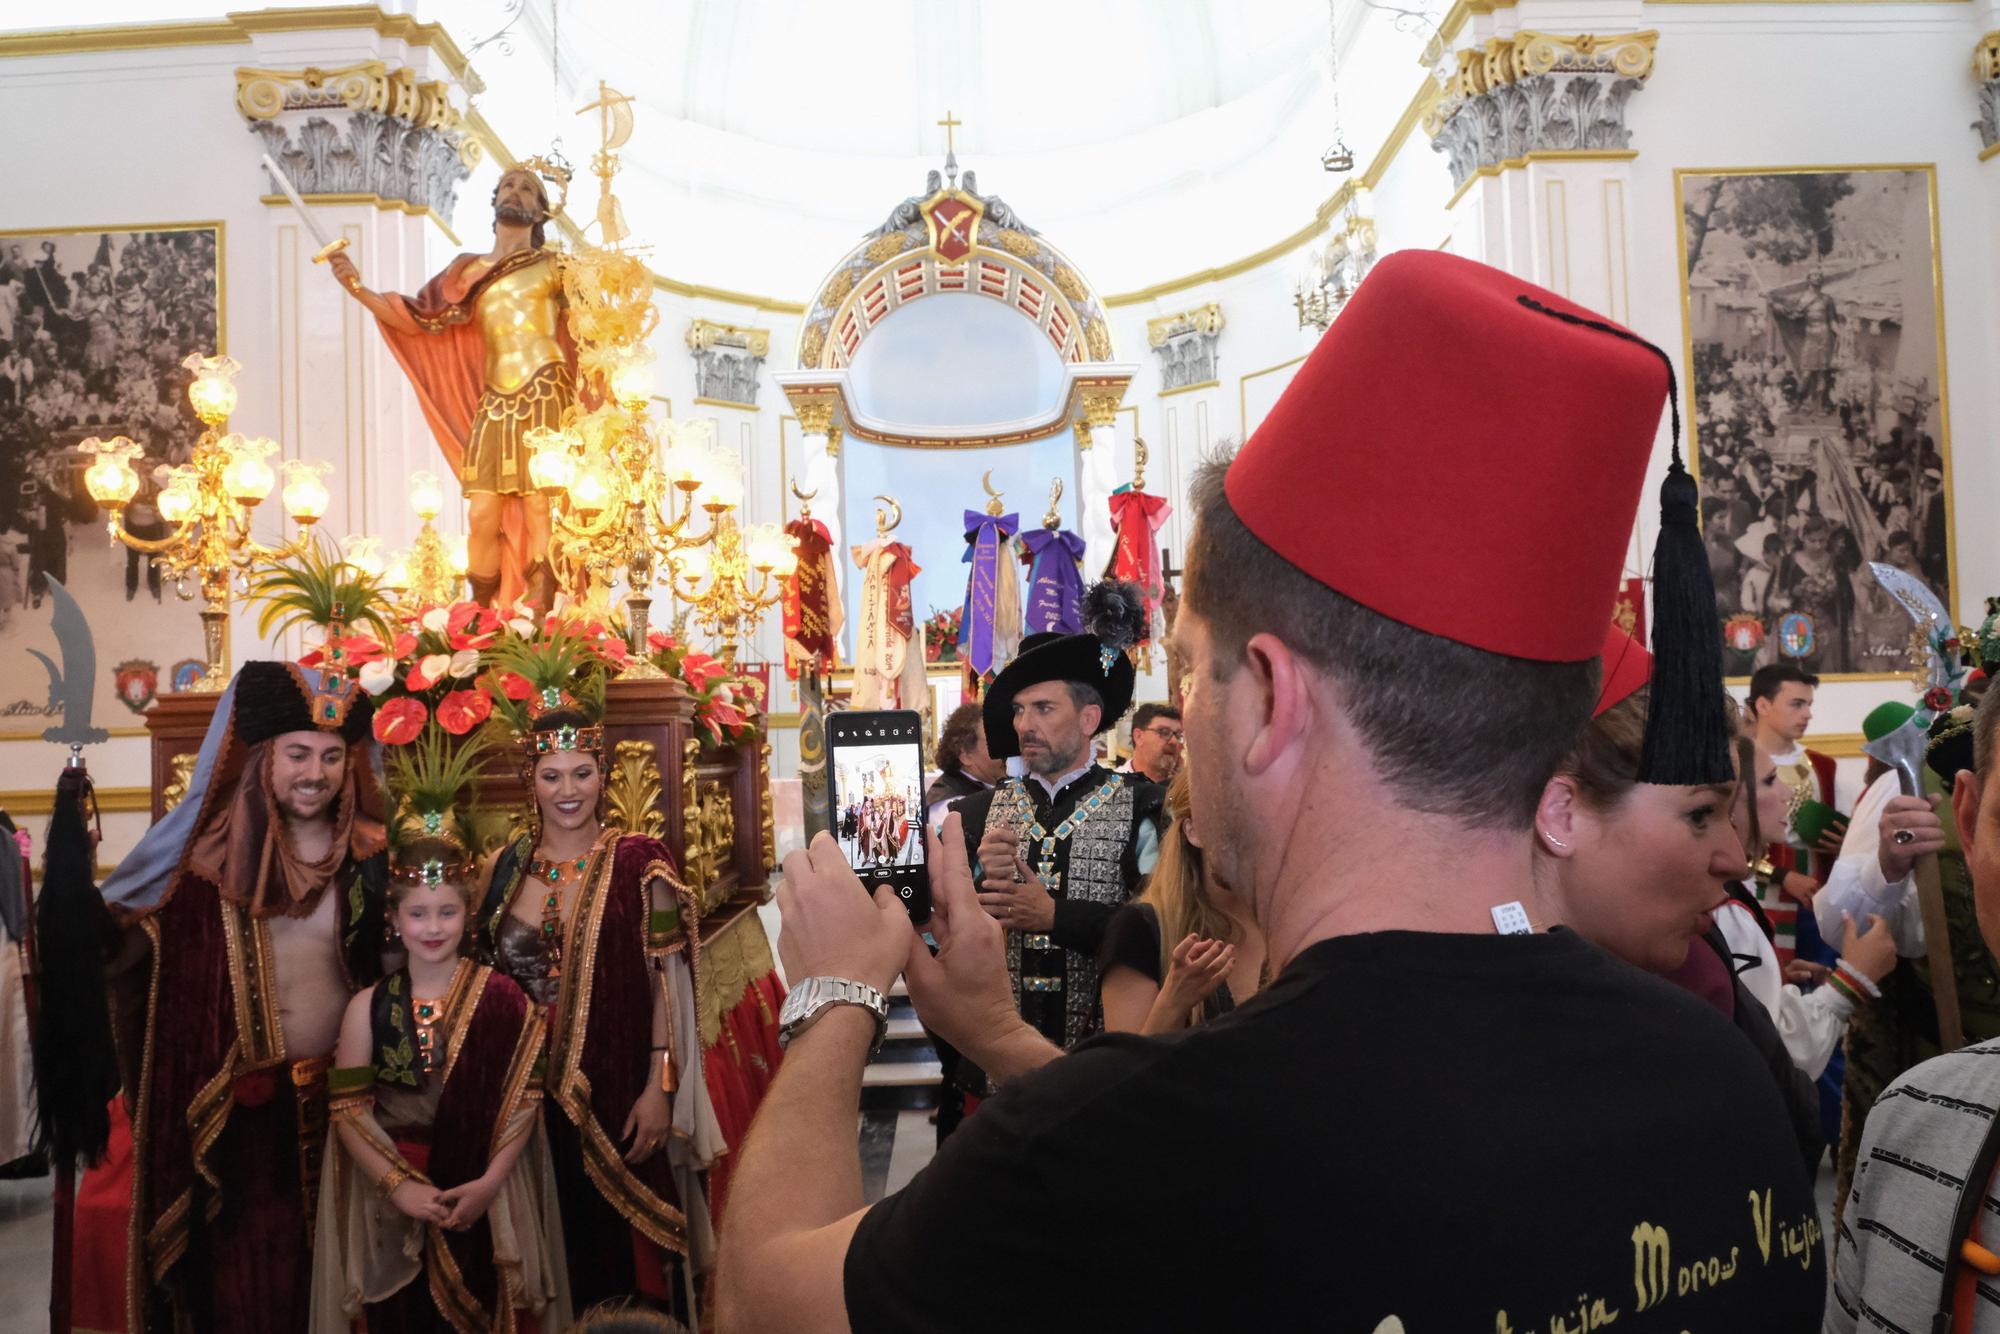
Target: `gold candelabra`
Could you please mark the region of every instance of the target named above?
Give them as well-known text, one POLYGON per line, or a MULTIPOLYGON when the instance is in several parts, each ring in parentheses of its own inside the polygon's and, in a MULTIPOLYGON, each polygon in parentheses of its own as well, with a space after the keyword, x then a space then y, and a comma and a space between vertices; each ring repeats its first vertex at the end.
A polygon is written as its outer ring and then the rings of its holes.
POLYGON ((84 440, 81 448, 97 457, 85 472, 85 485, 92 499, 108 512, 107 527, 112 539, 151 557, 155 566, 175 582, 180 597, 192 598, 186 579, 194 574, 203 600, 204 675, 189 688, 192 692, 219 693, 228 683, 228 631, 232 575, 244 579, 257 564, 290 559, 305 549, 310 526, 323 516, 331 499, 324 480, 330 464, 287 461, 282 505, 303 531, 299 537, 274 547, 258 543, 250 536, 251 512, 267 498, 277 479, 267 459, 278 448, 273 440, 221 432, 239 397, 233 380, 241 365, 228 356, 204 357, 196 353, 182 363, 194 376, 188 396, 205 429, 187 463, 168 470, 154 505, 171 530, 161 538, 138 537, 125 529, 124 512, 140 491, 141 481, 132 464, 142 448, 126 437, 84 440))
POLYGON ((353 535, 342 547, 346 563, 379 579, 381 586, 409 611, 456 602, 462 590, 467 563, 466 541, 462 535, 442 536, 432 524, 446 506, 443 484, 435 473, 420 469, 409 476, 411 507, 422 523, 411 548, 382 556, 378 537, 353 535))
POLYGON ((784 579, 797 569, 797 557, 792 540, 776 523, 757 524, 746 530, 740 527, 733 512, 725 511, 717 520, 714 547, 686 552, 677 572, 684 586, 679 595, 706 632, 719 641, 721 661, 734 668, 740 636, 754 632, 757 620, 782 597, 784 579))

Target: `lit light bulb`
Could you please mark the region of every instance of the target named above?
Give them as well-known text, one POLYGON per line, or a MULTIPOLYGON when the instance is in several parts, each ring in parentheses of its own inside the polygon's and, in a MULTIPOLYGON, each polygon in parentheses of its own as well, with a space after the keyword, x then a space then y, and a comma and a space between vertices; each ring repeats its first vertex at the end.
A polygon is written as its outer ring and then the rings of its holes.
POLYGON ((179 525, 191 518, 198 510, 199 496, 192 472, 177 469, 167 484, 162 488, 156 501, 156 507, 162 519, 170 524, 179 525))
POLYGON ((381 577, 381 585, 390 591, 401 592, 408 589, 411 581, 410 568, 410 553, 406 551, 398 551, 389 558, 381 577))
POLYGON ((650 350, 642 347, 628 350, 609 374, 608 383, 611 394, 616 401, 635 409, 644 404, 652 392, 654 381, 650 350))
POLYGON ((691 590, 709 575, 710 567, 710 556, 706 547, 690 547, 678 552, 675 559, 678 576, 691 590))
POLYGON ((571 488, 570 494, 572 503, 580 513, 591 515, 602 511, 609 503, 611 492, 611 484, 600 463, 592 462, 586 466, 571 488))
POLYGON ((663 423, 666 439, 662 462, 662 470, 668 481, 686 493, 692 494, 701 488, 710 475, 713 436, 712 423, 705 421, 677 421, 669 419, 663 423))
POLYGON ((573 433, 537 426, 524 434, 523 441, 531 451, 528 466, 530 481, 539 491, 553 499, 562 496, 574 482, 576 474, 576 458, 572 451, 573 433))
POLYGON ((96 459, 85 472, 85 486, 92 499, 102 506, 115 512, 125 507, 138 491, 140 480, 130 461, 139 451, 139 447, 128 438, 120 436, 106 441, 93 437, 82 442, 79 448, 84 452, 96 455, 96 459))
POLYGON ((275 442, 263 437, 245 437, 232 435, 223 441, 230 455, 224 469, 224 486, 233 499, 246 506, 256 506, 267 497, 275 483, 275 474, 265 459, 278 448, 275 442))
POLYGON ((795 568, 796 558, 792 551, 791 539, 772 523, 760 523, 745 531, 745 550, 751 566, 763 574, 777 571, 789 564, 795 568))
POLYGON ((233 380, 241 368, 240 364, 226 354, 207 358, 198 353, 189 355, 181 364, 195 375, 189 390, 189 398, 199 418, 210 427, 217 426, 233 412, 238 401, 238 392, 233 380))
POLYGON ((323 517, 330 503, 330 493, 323 479, 331 470, 331 464, 323 461, 295 460, 285 460, 281 467, 285 478, 281 498, 285 511, 300 525, 310 525, 323 517))
POLYGON ((459 576, 464 576, 469 566, 469 544, 465 534, 450 534, 445 537, 446 552, 452 569, 459 576))
POLYGON ((734 451, 722 448, 712 448, 709 453, 708 469, 700 497, 701 503, 712 512, 738 507, 743 502, 744 490, 741 459, 734 451))
POLYGON ((445 501, 441 481, 433 471, 419 469, 409 476, 411 506, 422 521, 429 522, 437 518, 443 509, 445 501))

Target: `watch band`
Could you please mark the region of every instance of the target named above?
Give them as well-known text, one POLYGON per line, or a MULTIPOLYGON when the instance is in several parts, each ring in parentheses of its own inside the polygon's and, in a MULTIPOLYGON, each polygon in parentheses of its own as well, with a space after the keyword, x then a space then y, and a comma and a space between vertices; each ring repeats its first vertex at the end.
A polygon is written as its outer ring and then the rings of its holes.
POLYGON ((869 984, 838 977, 814 976, 802 980, 788 995, 781 1010, 778 1038, 781 1048, 788 1047, 791 1041, 831 1009, 841 1006, 855 1006, 867 1010, 876 1020, 876 1033, 870 1048, 871 1057, 879 1051, 886 1037, 888 1001, 879 990, 869 984))

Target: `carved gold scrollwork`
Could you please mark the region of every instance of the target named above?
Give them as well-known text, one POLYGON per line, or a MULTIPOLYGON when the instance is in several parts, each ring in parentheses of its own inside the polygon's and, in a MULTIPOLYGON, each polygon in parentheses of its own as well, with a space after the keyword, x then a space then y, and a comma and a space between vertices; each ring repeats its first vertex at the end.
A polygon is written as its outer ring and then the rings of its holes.
POLYGON ((761 765, 760 802, 760 823, 761 857, 767 873, 776 866, 774 803, 770 778, 772 753, 772 746, 766 741, 760 748, 761 765))
POLYGON ((441 81, 419 81, 414 71, 405 68, 392 71, 382 61, 369 61, 327 71, 314 66, 298 70, 278 70, 244 67, 237 69, 237 105, 250 120, 269 120, 288 109, 326 109, 342 107, 379 112, 421 127, 452 132, 462 129, 462 115, 449 101, 449 86, 441 81))
POLYGON ((173 757, 171 764, 171 775, 162 793, 163 808, 165 812, 172 812, 187 794, 198 757, 197 752, 186 752, 173 757))
POLYGON ((613 826, 627 832, 658 838, 666 832, 666 819, 660 808, 663 782, 657 761, 657 749, 652 741, 627 738, 616 743, 605 788, 608 819, 613 826))
POLYGON ((698 785, 698 822, 700 845, 697 854, 703 867, 705 887, 702 896, 705 915, 720 906, 728 891, 723 884, 725 870, 734 859, 736 824, 733 797, 726 779, 701 780, 698 785))
POLYGON ((1976 77, 1983 82, 2000 80, 2000 31, 1986 33, 1976 46, 1974 66, 1976 77))
POLYGON ((854 275, 852 270, 843 268, 834 274, 828 282, 821 295, 821 303, 826 309, 831 309, 847 296, 854 286, 854 275))
POLYGON ((1039 243, 1032 237, 1016 229, 998 229, 994 234, 1001 248, 1019 257, 1031 259, 1038 256, 1040 249, 1039 243))
POLYGON ((831 426, 834 409, 834 403, 823 399, 793 402, 793 407, 802 431, 808 434, 826 434, 831 426))
POLYGON ((1226 323, 1219 303, 1211 302, 1203 306, 1165 316, 1149 319, 1147 324, 1148 346, 1157 349, 1165 346, 1171 337, 1188 332, 1219 333, 1226 323))
POLYGON ((1080 302, 1087 299, 1087 290, 1080 276, 1068 265, 1058 263, 1055 268, 1052 279, 1059 291, 1072 300, 1080 302))
MULTIPOLYGON (((866 258, 872 263, 880 263, 902 252, 907 246, 909 239, 904 232, 898 231, 886 234, 872 241, 867 247, 864 253, 866 258)), ((829 297, 828 303, 838 299, 829 297)))
POLYGON ((1110 426, 1115 423, 1118 410, 1124 394, 1123 386, 1082 389, 1081 398, 1086 423, 1092 428, 1110 426))
POLYGON ((1102 318, 1090 322, 1087 326, 1086 339, 1091 358, 1096 361, 1109 361, 1112 356, 1112 347, 1107 324, 1102 318))
POLYGON ((684 743, 681 782, 683 852, 681 871, 684 881, 699 898, 707 888, 709 880, 708 867, 699 855, 702 831, 697 792, 697 768, 700 752, 699 740, 691 736, 684 743))
POLYGON ((803 366, 817 366, 825 341, 827 325, 822 323, 809 326, 802 337, 800 347, 800 361, 803 366))

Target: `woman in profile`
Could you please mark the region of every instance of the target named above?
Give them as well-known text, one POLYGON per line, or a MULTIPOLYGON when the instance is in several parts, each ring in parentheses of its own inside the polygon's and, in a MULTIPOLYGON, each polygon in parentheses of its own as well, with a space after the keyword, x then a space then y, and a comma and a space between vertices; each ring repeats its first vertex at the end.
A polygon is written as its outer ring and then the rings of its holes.
POLYGON ((1216 1018, 1252 997, 1265 984, 1265 942, 1245 903, 1212 876, 1190 808, 1189 768, 1184 764, 1169 786, 1166 803, 1170 818, 1157 863, 1143 893, 1111 918, 1099 958, 1104 1029, 1157 1035, 1216 1018))

